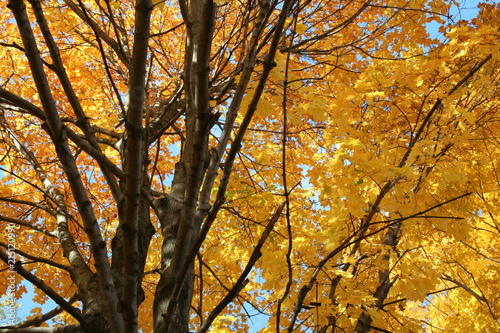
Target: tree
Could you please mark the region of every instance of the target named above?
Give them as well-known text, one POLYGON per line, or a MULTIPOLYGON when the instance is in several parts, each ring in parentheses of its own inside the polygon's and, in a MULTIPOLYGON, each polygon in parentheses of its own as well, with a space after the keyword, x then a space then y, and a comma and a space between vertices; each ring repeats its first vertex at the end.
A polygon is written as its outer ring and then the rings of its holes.
POLYGON ((36 288, 34 302, 44 304, 50 297, 59 307, 0 330, 8 332, 228 332, 248 331, 255 313, 270 320, 262 332, 398 332, 451 331, 492 332, 499 330, 499 182, 500 4, 482 4, 475 20, 454 22, 448 15, 454 1, 194 0, 190 1, 10 0, 1 9, 0 73, 1 229, 16 227, 15 250, 1 237, 2 280, 10 268, 36 288), (430 21, 441 25, 442 38, 431 38, 425 28, 430 21), (9 267, 9 254, 16 254, 16 264, 9 267))

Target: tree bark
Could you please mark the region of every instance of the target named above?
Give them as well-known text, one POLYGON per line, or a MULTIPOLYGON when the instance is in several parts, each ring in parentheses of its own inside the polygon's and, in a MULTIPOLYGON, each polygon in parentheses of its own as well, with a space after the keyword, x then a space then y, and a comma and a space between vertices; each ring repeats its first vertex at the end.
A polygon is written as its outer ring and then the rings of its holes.
MULTIPOLYGON (((174 253, 182 209, 182 203, 185 189, 186 177, 185 167, 181 164, 177 163, 171 193, 166 197, 161 199, 155 200, 154 204, 159 216, 163 236, 162 251, 161 276, 156 289, 153 309, 154 327, 155 332, 165 332, 165 323, 163 315, 166 313, 169 305, 172 300, 172 292, 176 283, 176 272, 169 269, 174 253)), ((192 266, 189 270, 184 282, 171 323, 169 333, 184 333, 188 331, 189 312, 190 308, 192 293, 192 288, 194 281, 194 267, 192 266)))
POLYGON ((195 241, 200 229, 202 214, 198 216, 199 193, 210 158, 208 151, 208 138, 215 119, 209 103, 209 81, 211 44, 215 21, 216 5, 210 0, 193 0, 188 4, 181 0, 181 12, 186 24, 187 32, 184 79, 186 102, 186 139, 182 153, 181 161, 177 164, 171 194, 161 202, 166 206, 161 207, 161 220, 163 240, 162 257, 162 270, 155 294, 154 311, 155 332, 181 333, 188 332, 189 315, 194 279, 194 265, 187 262, 189 252, 195 241), (184 265, 190 265, 184 277, 181 272, 184 265))

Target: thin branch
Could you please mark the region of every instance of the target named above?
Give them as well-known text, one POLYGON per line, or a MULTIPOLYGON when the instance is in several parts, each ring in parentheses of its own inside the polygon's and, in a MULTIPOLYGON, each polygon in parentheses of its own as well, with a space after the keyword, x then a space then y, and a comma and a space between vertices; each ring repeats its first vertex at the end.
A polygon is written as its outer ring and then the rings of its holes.
MULTIPOLYGON (((290 215, 290 192, 288 187, 287 172, 287 150, 288 128, 288 110, 287 106, 288 100, 288 77, 290 58, 290 53, 288 53, 286 58, 285 69, 285 76, 284 80, 282 104, 283 120, 283 126, 281 156, 282 171, 281 175, 283 187, 283 195, 285 198, 285 210, 287 237, 288 242, 285 257, 287 265, 287 282, 282 296, 278 299, 276 315, 276 332, 280 332, 280 324, 282 304, 287 299, 291 289, 293 281, 293 273, 291 257, 293 249, 293 240, 292 225, 290 215)), ((293 36, 289 42, 293 43, 293 36)), ((296 18, 293 22, 297 23, 296 18)))
MULTIPOLYGON (((452 287, 446 288, 431 292, 430 292, 425 295, 429 296, 441 293, 459 288, 459 286, 454 286, 452 287)), ((381 308, 383 308, 390 305, 396 304, 402 302, 407 301, 407 298, 400 298, 402 299, 398 299, 382 304, 381 308)))
MULTIPOLYGON (((102 58, 104 67, 110 83, 112 87, 119 104, 122 113, 122 117, 125 118, 125 106, 122 100, 121 95, 115 83, 108 64, 108 57, 105 52, 101 39, 103 35, 107 36, 93 21, 88 14, 86 9, 82 1, 78 0, 81 8, 81 14, 85 17, 84 21, 88 22, 96 37, 98 48, 102 58)), ((118 47, 118 50, 114 49, 120 59, 129 67, 129 57, 122 54, 119 50, 121 49, 119 44, 113 39, 110 39, 113 44, 118 47), (119 56, 122 55, 122 57, 119 56)), ((70 0, 65 0, 67 4, 70 3, 70 0)), ((106 41, 106 37, 102 39, 106 41)), ((80 11, 78 7, 75 8, 80 11)), ((113 49, 112 45, 108 43, 112 47, 113 49)))
MULTIPOLYGON (((232 170, 233 164, 237 154, 241 148, 241 144, 255 112, 262 95, 268 79, 269 75, 275 64, 274 61, 286 20, 292 7, 296 0, 285 0, 277 22, 275 34, 270 45, 268 53, 263 65, 264 68, 245 115, 235 136, 225 162, 222 176, 220 182, 217 197, 223 196, 226 190, 232 170)), ((269 15, 270 5, 269 1, 264 1, 262 5, 262 9, 259 15, 261 18, 263 24, 269 15)), ((247 74, 249 78, 253 70, 253 65, 247 74)), ((251 62, 250 65, 255 64, 255 58, 250 58, 251 62)), ((220 149, 226 148, 219 146, 220 149)), ((260 33, 258 30, 256 34, 260 33)))
POLYGON ((41 232, 47 236, 56 238, 57 236, 55 232, 47 230, 42 226, 38 226, 28 221, 18 219, 0 215, 0 221, 3 221, 13 223, 17 225, 23 226, 41 232))
POLYGON ((350 246, 358 243, 362 240, 377 234, 384 230, 389 228, 404 221, 424 214, 429 211, 437 208, 471 194, 471 191, 438 204, 430 208, 412 215, 391 220, 385 221, 387 224, 383 227, 370 233, 365 234, 367 225, 361 228, 347 237, 338 247, 333 250, 318 263, 310 279, 308 284, 302 286, 299 292, 288 330, 288 332, 293 332, 295 323, 299 314, 303 307, 304 300, 309 292, 313 287, 319 273, 330 259, 334 257, 344 249, 350 246), (353 240, 352 240, 358 233, 361 234, 353 240))
POLYGON ((309 43, 314 44, 315 42, 333 34, 338 33, 344 29, 363 13, 367 7, 371 4, 372 0, 368 0, 352 15, 347 19, 334 27, 319 35, 309 38, 305 39, 298 43, 284 50, 285 52, 290 50, 294 50, 300 47, 309 43))
MULTIPOLYGON (((221 287, 228 292, 230 292, 230 288, 226 286, 216 273, 203 259, 200 254, 199 258, 201 265, 208 269, 208 270, 221 287)), ((239 299, 240 298, 245 302, 249 304, 256 310, 261 314, 266 314, 266 313, 258 309, 260 308, 250 300, 245 297, 241 295, 237 295, 238 299, 241 305, 242 303, 239 299)))
POLYGON ((56 148, 56 152, 67 177, 81 217, 84 222, 86 232, 89 238, 100 285, 101 292, 104 300, 106 317, 112 333, 122 332, 120 316, 117 310, 117 298, 107 254, 106 244, 101 236, 99 226, 73 155, 68 143, 64 126, 59 116, 58 109, 50 88, 50 84, 46 75, 37 44, 23 1, 10 0, 7 6, 13 12, 26 52, 29 65, 46 117, 52 140, 56 148))
MULTIPOLYGON (((45 42, 47 46, 54 65, 55 71, 60 81, 66 97, 75 113, 79 124, 83 131, 86 138, 95 150, 101 153, 101 150, 89 121, 78 98, 71 82, 68 76, 64 65, 60 55, 59 49, 49 29, 48 24, 39 1, 35 0, 29 0, 30 3, 34 10, 37 22, 42 32, 45 42)), ((108 169, 102 165, 101 161, 107 161, 107 159, 99 158, 97 161, 116 201, 120 200, 122 196, 121 190, 116 180, 108 169)))
MULTIPOLYGON (((99 150, 95 148, 75 132, 69 130, 66 132, 69 139, 79 148, 86 152, 89 156, 93 157, 100 167, 104 174, 105 172, 109 172, 113 175, 108 175, 106 178, 107 180, 114 176, 121 180, 125 178, 124 172, 117 166, 105 155, 99 150)), ((123 194, 119 190, 114 191, 115 197, 118 203, 123 196, 123 194)), ((110 183, 108 180, 108 185, 110 183)))
POLYGON ((452 282, 453 283, 459 287, 460 287, 465 290, 469 293, 475 298, 479 301, 483 303, 488 303, 487 299, 485 297, 478 294, 473 290, 471 288, 455 279, 450 276, 446 274, 442 274, 444 275, 441 278, 441 279, 452 282))
POLYGON ((85 7, 79 8, 77 4, 70 0, 63 0, 77 16, 90 26, 95 33, 97 38, 101 39, 113 49, 118 56, 121 61, 128 67, 130 61, 128 55, 121 52, 120 45, 112 38, 103 31, 99 26, 99 24, 94 21, 86 15, 85 11, 85 7))
MULTIPOLYGON (((46 313, 31 319, 25 321, 19 324, 14 326, 13 328, 26 328, 32 326, 40 326, 41 324, 63 312, 65 310, 60 306, 58 306, 46 313)), ((71 304, 80 299, 81 299, 81 295, 78 291, 68 298, 68 303, 71 304)))
MULTIPOLYGON (((25 49, 14 42, 10 44, 6 43, 0 42, 0 46, 10 47, 21 51, 24 53, 25 53, 25 49)), ((44 60, 42 60, 44 65, 48 68, 54 71, 55 71, 55 68, 53 64, 50 64, 48 63, 44 60)))
MULTIPOLYGON (((17 249, 12 250, 12 251, 23 256, 24 257, 35 262, 39 262, 44 263, 49 265, 66 271, 71 273, 73 271, 71 267, 69 266, 63 265, 54 261, 43 258, 36 257, 18 249, 17 249)), ((0 241, 0 246, 4 247, 5 249, 9 249, 9 245, 5 243, 1 242, 0 241)))
POLYGON ((451 95, 465 83, 478 71, 491 59, 492 59, 492 54, 490 54, 487 56, 481 61, 470 69, 467 75, 462 78, 448 93, 448 95, 451 95))
POLYGON ((0 260, 4 261, 8 266, 13 267, 14 270, 24 278, 33 284, 37 288, 42 291, 48 296, 57 304, 63 308, 63 309, 80 323, 84 323, 84 318, 80 311, 76 308, 75 308, 50 287, 43 282, 43 281, 27 270, 23 267, 21 261, 16 261, 14 265, 12 262, 13 260, 2 250, 0 250, 0 260))
POLYGON ((34 327, 18 328, 4 327, 0 327, 0 331, 3 333, 81 333, 81 324, 76 324, 74 325, 70 325, 62 327, 34 327))
POLYGON ((470 245, 469 245, 463 241, 460 241, 463 245, 469 248, 478 254, 486 259, 494 262, 498 264, 500 264, 500 260, 489 257, 482 253, 481 252, 470 245))
POLYGON ((32 206, 30 207, 38 208, 43 210, 49 214, 55 217, 56 216, 56 212, 49 208, 48 206, 33 202, 19 199, 3 197, 0 197, 0 201, 18 204, 32 206))
POLYGON ((272 230, 275 224, 278 220, 285 206, 285 201, 278 208, 268 223, 251 255, 249 260, 244 270, 236 282, 231 289, 231 290, 215 308, 209 315, 203 325, 198 329, 197 333, 202 333, 206 332, 217 317, 223 310, 238 294, 245 286, 249 282, 247 278, 248 275, 257 261, 262 255, 261 250, 272 230))

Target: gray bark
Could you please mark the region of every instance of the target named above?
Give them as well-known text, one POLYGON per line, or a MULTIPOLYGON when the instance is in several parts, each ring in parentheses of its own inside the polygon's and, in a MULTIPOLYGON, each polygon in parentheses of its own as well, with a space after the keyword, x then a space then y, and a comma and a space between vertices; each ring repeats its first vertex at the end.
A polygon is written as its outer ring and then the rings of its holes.
POLYGON ((192 0, 188 5, 185 1, 180 2, 182 15, 186 23, 187 33, 184 79, 186 102, 186 139, 182 153, 181 161, 177 164, 171 193, 162 202, 160 218, 163 238, 162 255, 162 269, 160 279, 157 286, 153 311, 155 332, 176 332, 183 333, 188 331, 189 313, 193 289, 194 270, 193 263, 187 262, 189 254, 199 232, 202 218, 197 213, 199 193, 209 161, 208 146, 208 136, 215 119, 209 104, 209 81, 211 44, 215 21, 216 4, 209 0, 192 0), (187 271, 183 275, 182 268, 189 264, 187 271))
POLYGON ((124 186, 125 190, 125 196, 123 204, 123 215, 120 220, 121 226, 123 245, 122 253, 123 269, 122 281, 123 289, 121 294, 120 309, 123 319, 124 331, 132 333, 137 332, 138 326, 137 316, 138 310, 138 295, 137 290, 141 287, 142 275, 139 265, 139 218, 144 163, 145 159, 142 152, 147 150, 144 146, 144 131, 142 122, 145 98, 146 72, 149 39, 150 35, 150 18, 153 7, 151 0, 138 0, 136 4, 134 44, 128 86, 128 92, 129 102, 125 120, 126 136, 125 149, 126 153, 123 163, 126 178, 124 186))
MULTIPOLYGON (((172 300, 172 292, 175 286, 177 279, 176 271, 167 269, 169 268, 174 254, 179 226, 186 181, 186 172, 183 164, 177 163, 171 192, 167 197, 156 200, 154 204, 160 219, 163 240, 162 249, 161 276, 155 294, 153 312, 155 332, 164 332, 165 324, 163 316, 167 311, 169 305, 172 300)), ((194 267, 191 266, 185 279, 178 299, 176 309, 170 324, 170 332, 174 333, 187 332, 188 330, 189 313, 193 289, 194 277, 194 267)))

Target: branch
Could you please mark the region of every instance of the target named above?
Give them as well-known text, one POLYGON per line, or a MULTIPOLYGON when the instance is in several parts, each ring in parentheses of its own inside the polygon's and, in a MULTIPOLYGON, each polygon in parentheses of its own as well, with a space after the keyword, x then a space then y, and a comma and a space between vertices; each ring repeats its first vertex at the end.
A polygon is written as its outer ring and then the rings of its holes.
POLYGON ((490 54, 487 56, 481 61, 470 69, 468 74, 453 87, 448 93, 448 95, 451 95, 465 83, 479 70, 492 58, 492 54, 490 54))
POLYGON ((146 72, 150 31, 151 14, 153 7, 151 0, 138 0, 135 6, 135 28, 133 50, 128 87, 129 104, 125 122, 127 138, 125 145, 125 158, 123 164, 125 175, 125 196, 122 222, 121 227, 123 231, 123 290, 120 302, 120 308, 123 318, 123 331, 133 333, 137 331, 138 324, 137 319, 137 292, 140 285, 139 260, 139 237, 138 233, 139 221, 139 210, 141 195, 141 188, 143 168, 143 146, 145 142, 143 135, 143 126, 142 119, 145 99, 146 79, 146 72))
POLYGON ((178 88, 173 92, 168 101, 160 103, 159 110, 158 110, 160 114, 154 117, 149 124, 147 132, 150 136, 146 139, 149 144, 157 140, 165 130, 177 121, 184 111, 182 110, 185 106, 185 103, 180 102, 179 100, 184 89, 184 85, 180 84, 178 88))
MULTIPOLYGON (((102 154, 101 150, 87 116, 86 116, 78 98, 68 77, 62 59, 61 60, 59 49, 50 31, 41 6, 41 2, 36 0, 28 0, 33 7, 37 23, 42 33, 52 59, 55 70, 65 94, 78 120, 79 126, 83 131, 85 136, 91 145, 97 152, 102 154)), ((116 201, 120 200, 122 196, 122 193, 116 180, 107 168, 102 165, 100 161, 107 161, 107 159, 95 159, 101 167, 104 176, 116 201)))
POLYGON ((443 274, 443 278, 442 276, 441 279, 452 282, 453 283, 459 287, 463 288, 465 290, 469 293, 480 302, 484 303, 488 303, 487 299, 485 297, 478 294, 476 292, 466 285, 458 281, 450 276, 446 274, 443 274))
MULTIPOLYGON (((420 139, 425 130, 430 124, 434 114, 443 107, 442 99, 437 99, 430 111, 428 112, 417 131, 410 141, 409 146, 398 166, 401 167, 405 165, 415 145, 420 139)), ((390 280, 390 271, 387 269, 377 271, 379 275, 379 285, 373 295, 377 299, 374 306, 378 308, 382 308, 384 302, 394 282, 390 280)), ((384 239, 384 244, 393 248, 397 245, 398 235, 402 222, 405 220, 400 218, 400 222, 391 223, 384 239)), ((356 331, 362 333, 367 332, 371 329, 372 317, 367 311, 363 311, 359 317, 355 329, 356 331)), ((491 54, 479 64, 472 69, 463 79, 454 86, 448 94, 450 95, 463 84, 480 68, 491 58, 491 54)), ((445 202, 431 208, 419 214, 412 215, 412 217, 425 217, 425 213, 448 202, 445 202)), ((381 259, 388 264, 389 254, 384 254, 381 259)), ((427 218, 441 218, 436 216, 427 216, 427 218)))
POLYGON ((14 266, 14 270, 24 278, 30 282, 36 287, 43 292, 48 296, 57 304, 63 308, 63 309, 80 323, 84 323, 84 318, 80 311, 76 308, 75 308, 56 292, 52 288, 47 285, 40 279, 31 273, 23 267, 21 261, 16 261, 14 265, 12 265, 12 259, 2 250, 0 250, 0 260, 4 261, 10 267, 14 266))
MULTIPOLYGON (((112 162, 107 156, 103 154, 101 150, 96 149, 85 140, 76 133, 65 127, 68 138, 79 148, 86 152, 87 154, 95 159, 99 165, 103 173, 113 173, 106 178, 109 185, 108 177, 116 176, 119 179, 124 179, 125 175, 123 171, 112 162)), ((114 195, 116 201, 119 202, 123 195, 120 190, 119 194, 114 195)))
MULTIPOLYGON (((363 240, 379 233, 384 230, 401 223, 406 220, 422 215, 429 211, 469 195, 473 192, 469 192, 464 194, 433 206, 433 207, 409 216, 391 220, 385 221, 386 225, 383 227, 370 233, 366 234, 367 226, 361 228, 356 232, 347 237, 339 246, 332 251, 315 266, 315 269, 307 285, 302 286, 299 292, 290 324, 288 328, 288 332, 293 332, 295 323, 300 312, 303 307, 304 300, 309 292, 314 286, 316 280, 319 273, 330 259, 331 259, 344 249, 363 240), (353 240, 352 240, 359 232, 360 236, 353 240)), ((378 221, 373 223, 379 223, 378 221)))
MULTIPOLYGON (((108 57, 110 62, 115 62, 111 55, 106 55, 100 36, 97 24, 89 24, 95 35, 96 36, 97 46, 102 58, 104 67, 108 77, 110 83, 114 91, 120 107, 121 108, 123 119, 125 114, 125 107, 123 102, 119 91, 111 74, 110 68, 108 64, 108 57)), ((82 13, 85 18, 84 21, 93 22, 85 8, 85 6, 81 0, 77 0, 79 4, 82 9, 82 13)), ((87 40, 82 33, 77 32, 81 37, 91 45, 96 46, 92 42, 87 40)), ((125 63, 129 68, 129 57, 127 54, 125 63)), ((115 63, 117 73, 120 72, 119 65, 115 63)), ((112 40, 118 47, 121 50, 121 45, 112 40)), ((120 58, 121 51, 117 53, 119 58, 120 58)))
MULTIPOLYGON (((46 313, 31 319, 25 321, 19 324, 14 326, 13 328, 26 328, 32 326, 41 326, 39 325, 48 320, 49 320, 64 311, 64 310, 61 306, 57 306, 52 310, 46 313)), ((68 298, 68 303, 71 304, 80 299, 81 299, 81 295, 78 291, 68 298)))
POLYGON ((18 204, 27 205, 44 210, 46 212, 51 215, 55 217, 56 216, 56 212, 51 209, 47 206, 29 201, 19 199, 3 197, 0 197, 0 201, 18 204))
POLYGON ((112 38, 108 35, 100 28, 98 23, 97 23, 87 16, 85 12, 77 6, 77 4, 70 0, 64 0, 64 1, 76 15, 80 17, 84 22, 88 24, 95 33, 97 38, 101 39, 113 49, 118 56, 121 61, 128 67, 130 61, 128 55, 123 53, 121 49, 119 44, 112 38))
MULTIPOLYGON (((409 219, 427 217, 431 217, 432 219, 432 216, 425 216, 424 214, 428 213, 428 212, 447 204, 457 200, 463 198, 472 194, 472 192, 468 192, 463 194, 435 205, 429 208, 419 212, 410 215, 406 217, 402 217, 394 219, 392 219, 384 221, 378 221, 370 223, 371 224, 386 223, 395 223, 404 221, 409 219)), ((446 218, 451 219, 464 219, 462 218, 450 217, 446 217, 446 218)))
POLYGON ((489 257, 482 253, 480 251, 468 244, 463 241, 460 241, 463 245, 469 248, 478 254, 486 259, 494 262, 498 264, 500 264, 500 260, 489 257))
POLYGON ((87 288, 88 283, 87 279, 93 274, 78 250, 73 237, 69 231, 67 221, 67 215, 66 206, 63 195, 56 186, 54 186, 42 166, 37 159, 33 152, 26 148, 8 125, 2 117, 0 124, 3 128, 11 142, 10 146, 32 165, 32 167, 41 183, 43 188, 35 187, 39 190, 54 202, 56 206, 56 210, 53 215, 56 220, 58 225, 55 232, 51 232, 42 227, 39 227, 28 222, 6 217, 2 217, 3 220, 32 228, 53 237, 57 237, 63 249, 65 256, 75 270, 76 275, 75 282, 80 289, 85 292, 87 288))
MULTIPOLYGON (((224 283, 212 268, 202 259, 201 255, 197 254, 200 256, 198 258, 202 266, 203 266, 208 269, 209 272, 222 288, 228 292, 230 292, 231 289, 224 284, 224 283)), ((259 314, 267 314, 258 308, 260 307, 258 306, 252 302, 253 301, 241 295, 238 295, 238 298, 241 298, 243 301, 242 303, 242 301, 238 299, 239 303, 243 306, 243 302, 247 303, 251 305, 254 309, 255 310, 259 312, 259 314)))
POLYGON ((122 332, 120 316, 117 311, 117 298, 108 259, 106 244, 101 236, 99 226, 73 155, 67 141, 66 131, 58 113, 56 103, 50 89, 50 85, 46 76, 40 54, 23 1, 9 0, 8 7, 13 13, 25 48, 28 62, 46 117, 52 140, 56 148, 56 152, 68 180, 81 217, 85 226, 85 231, 89 238, 100 285, 100 289, 104 303, 106 317, 112 333, 122 332))
POLYGON ((3 221, 13 223, 18 225, 27 227, 34 230, 41 232, 46 235, 50 237, 57 237, 56 233, 52 231, 50 231, 46 229, 42 226, 38 226, 30 222, 9 217, 1 215, 0 216, 0 222, 3 221))
MULTIPOLYGON (((21 51, 24 53, 25 53, 25 49, 14 42, 11 44, 0 42, 0 46, 10 47, 21 51)), ((48 68, 54 71, 55 69, 53 65, 48 63, 44 60, 42 60, 44 65, 48 68)))
MULTIPOLYGON (((274 61, 278 47, 287 17, 292 7, 296 0, 285 0, 277 22, 275 28, 275 32, 266 58, 263 64, 263 70, 261 76, 251 100, 246 113, 234 138, 229 152, 226 159, 222 176, 220 182, 217 197, 224 196, 229 180, 235 158, 240 149, 243 138, 249 126, 262 95, 270 73, 274 66, 274 61)), ((268 11, 270 6, 269 1, 264 1, 259 16, 263 16, 263 20, 269 15, 268 11)), ((249 73, 247 74, 250 75, 253 69, 253 65, 249 73)), ((218 146, 222 151, 225 147, 218 146)), ((255 62, 255 57, 253 60, 252 66, 255 62)), ((218 156, 222 156, 221 151, 218 156)))
POLYGON ((13 105, 21 108, 26 110, 30 114, 42 120, 42 121, 46 121, 46 117, 43 110, 38 107, 30 102, 19 96, 10 92, 4 88, 0 87, 0 97, 6 100, 13 105))
MULTIPOLYGON (((412 148, 417 141, 419 141, 422 134, 425 129, 436 111, 443 107, 442 99, 437 99, 433 106, 429 112, 424 119, 417 132, 411 140, 408 148, 406 153, 403 158, 399 166, 402 167, 405 163, 410 154, 412 148)), ((492 58, 491 54, 484 59, 476 65, 471 68, 468 74, 459 81, 447 94, 449 96, 462 86, 468 80, 492 58)))
MULTIPOLYGON (((290 53, 288 53, 286 59, 285 70, 285 74, 283 86, 282 110, 283 114, 283 128, 281 154, 281 175, 283 187, 283 195, 285 198, 285 211, 287 235, 288 242, 285 257, 287 265, 287 272, 288 277, 283 294, 278 300, 276 314, 276 328, 279 333, 280 325, 282 306, 283 302, 288 298, 293 282, 293 270, 291 257, 293 250, 293 238, 292 225, 290 215, 290 195, 291 191, 289 191, 287 177, 287 150, 288 128, 288 111, 287 107, 288 91, 288 77, 290 58, 290 53)), ((290 40, 290 44, 293 43, 293 35, 290 40)), ((295 25, 297 21, 295 18, 295 25)))
MULTIPOLYGON (((18 249, 13 249, 15 250, 10 250, 12 251, 23 256, 24 257, 29 259, 35 262, 38 262, 45 263, 52 266, 66 271, 72 273, 72 268, 68 266, 60 264, 51 260, 46 259, 33 256, 25 252, 18 249)), ((5 249, 9 249, 9 245, 5 243, 1 242, 0 241, 0 246, 4 247, 5 249)))
POLYGON ((366 8, 371 4, 372 0, 368 0, 352 15, 347 19, 341 23, 334 27, 319 35, 309 38, 305 39, 298 43, 283 50, 285 52, 296 49, 300 47, 309 43, 314 44, 315 42, 333 34, 338 33, 350 24, 358 17, 359 17, 366 8))
MULTIPOLYGON (((427 293, 426 295, 429 296, 445 292, 451 290, 459 288, 459 286, 455 286, 451 287, 442 289, 427 293)), ((402 299, 398 299, 382 304, 381 308, 401 302, 407 301, 407 298, 400 298, 402 299)))
POLYGON ((285 201, 276 210, 262 234, 256 246, 253 251, 247 264, 244 270, 230 291, 208 316, 206 320, 196 333, 202 333, 206 332, 217 317, 224 309, 238 294, 245 286, 249 282, 247 278, 248 275, 257 261, 262 255, 261 249, 271 232, 275 224, 278 220, 285 206, 285 201))
MULTIPOLYGON (((111 176, 108 175, 108 171, 115 175, 117 178, 121 179, 124 177, 123 172, 100 151, 100 149, 94 148, 100 146, 96 143, 92 147, 88 142, 84 140, 75 132, 66 126, 63 126, 70 140, 74 142, 77 146, 83 150, 97 161, 107 178, 106 178, 111 189, 115 189, 116 186, 112 186, 113 181, 110 181, 111 176)), ((45 122, 46 118, 44 111, 39 108, 35 105, 19 96, 8 91, 0 87, 0 96, 13 105, 22 109, 26 110, 29 114, 34 116, 45 122)), ((106 134, 116 138, 116 134, 108 131, 106 134)), ((115 198, 118 196, 117 200, 120 200, 116 190, 113 193, 115 194, 115 198)), ((17 111, 21 112, 23 111, 19 110, 17 111)))
MULTIPOLYGON (((251 77, 253 73, 256 61, 258 49, 258 43, 270 16, 271 8, 269 0, 265 0, 262 4, 259 11, 259 15, 255 24, 252 30, 252 34, 248 49, 248 53, 243 63, 242 73, 235 92, 225 117, 225 122, 219 140, 217 147, 211 157, 204 186, 202 192, 202 198, 206 201, 205 197, 209 196, 216 177, 217 170, 220 164, 220 160, 225 152, 233 130, 235 121, 251 77)), ((231 165, 226 166, 223 177, 217 193, 217 198, 222 198, 225 194, 229 176, 231 172, 233 163, 236 156, 236 151, 225 161, 231 165)), ((234 80, 238 72, 236 69, 231 80, 234 80)))

